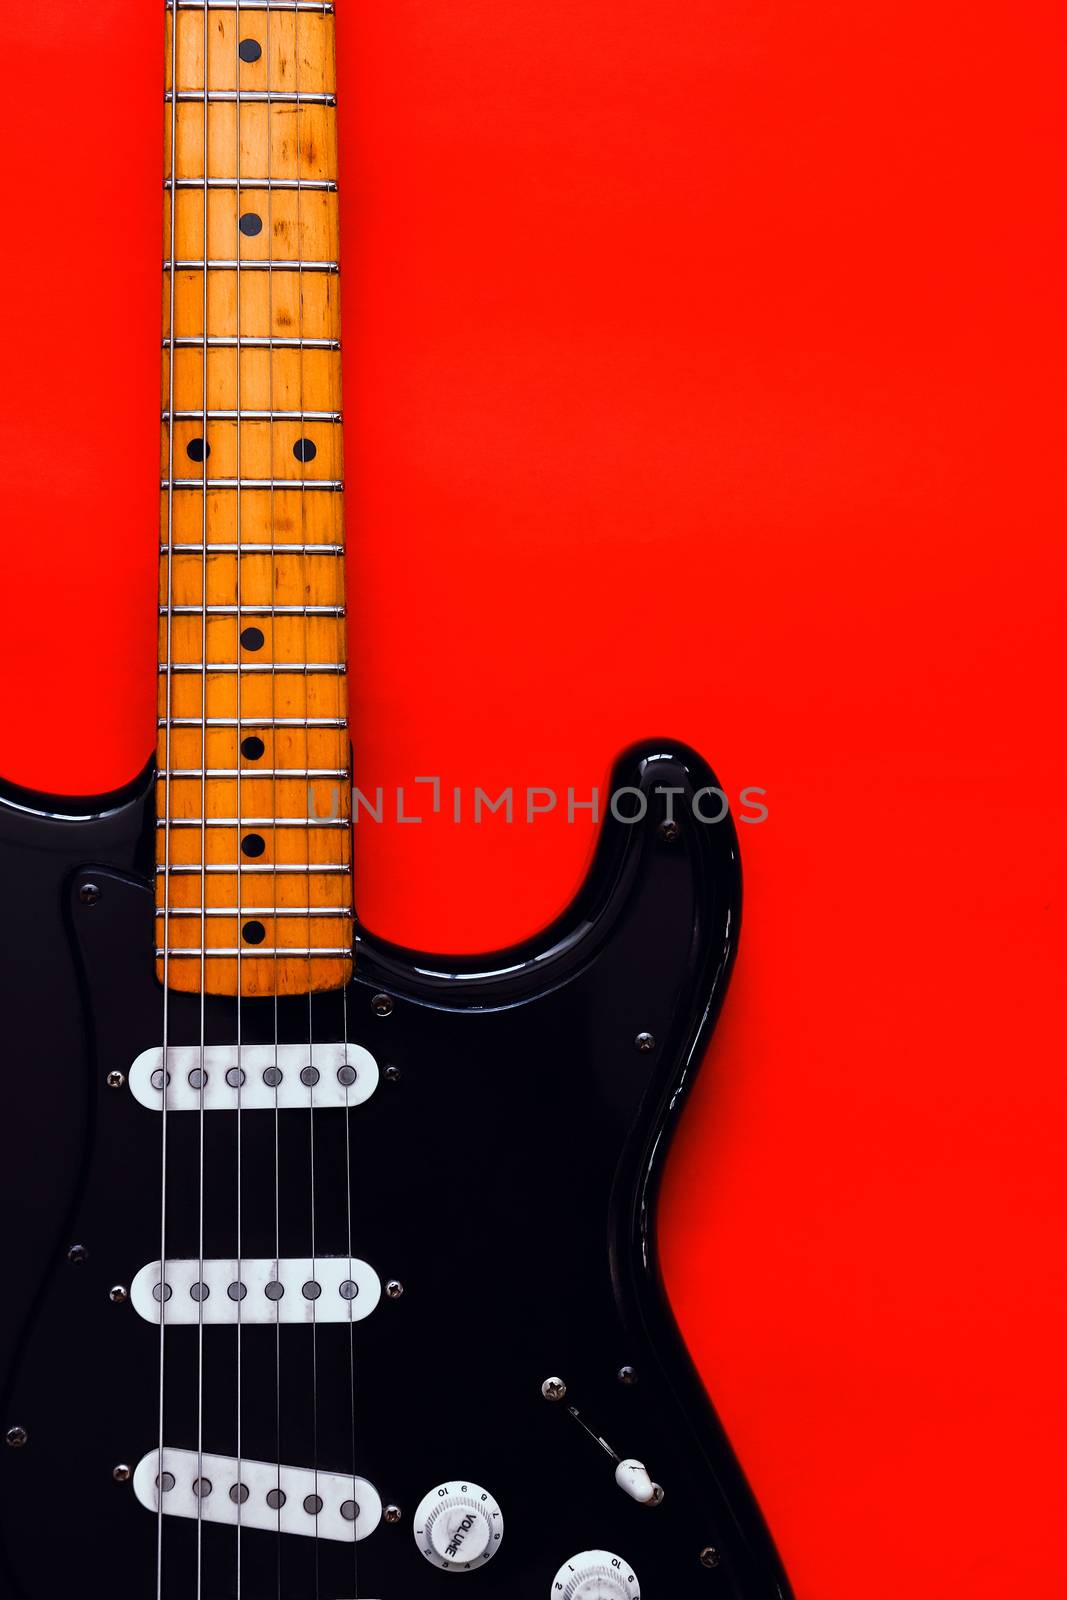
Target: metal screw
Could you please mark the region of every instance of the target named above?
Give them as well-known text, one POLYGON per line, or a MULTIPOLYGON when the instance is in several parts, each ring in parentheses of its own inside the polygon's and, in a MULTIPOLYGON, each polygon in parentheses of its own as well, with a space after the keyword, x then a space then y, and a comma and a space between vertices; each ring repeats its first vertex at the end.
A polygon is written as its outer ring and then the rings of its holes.
POLYGON ((660 824, 659 835, 662 840, 669 844, 673 844, 680 838, 681 830, 678 822, 673 819, 669 819, 660 824))
POLYGON ((561 1401, 566 1396, 567 1390, 566 1384, 559 1376, 553 1376, 545 1379, 541 1386, 541 1391, 544 1398, 549 1401, 556 1402, 561 1401))
POLYGON ((404 1293, 404 1286, 399 1280, 393 1279, 387 1282, 385 1291, 388 1298, 395 1300, 399 1299, 404 1293))
POLYGON ((384 1017, 390 1015, 394 1008, 394 1001, 391 997, 383 993, 373 995, 371 1002, 372 1008, 377 1016, 384 1017))
POLYGON ((718 1566, 720 1558, 718 1552, 714 1547, 708 1546, 703 1549, 700 1553, 700 1561, 703 1566, 707 1568, 713 1568, 718 1566))
POLYGON ((12 1448, 22 1448, 27 1442, 28 1435, 25 1428, 16 1424, 8 1429, 5 1436, 6 1444, 12 1448))
POLYGON ((638 1380, 638 1374, 636 1369, 630 1365, 624 1365, 618 1370, 617 1377, 618 1381, 625 1386, 633 1386, 638 1380))
POLYGON ((384 1507, 383 1514, 383 1518, 386 1524, 391 1525, 396 1525, 402 1520, 402 1512, 400 1507, 394 1504, 390 1504, 384 1507))
POLYGON ((401 1071, 399 1067, 393 1064, 387 1064, 384 1070, 384 1077, 387 1082, 394 1083, 398 1082, 401 1077, 401 1071))
POLYGON ((114 1285, 109 1292, 109 1298, 113 1304, 123 1304, 128 1298, 128 1289, 123 1285, 114 1285))
POLYGON ((101 897, 101 890, 97 884, 90 882, 85 882, 80 887, 78 893, 80 902, 87 905, 95 905, 101 897))
POLYGON ((124 1483, 128 1482, 132 1475, 130 1466, 124 1463, 120 1463, 115 1466, 112 1474, 113 1478, 116 1483, 124 1483))
POLYGON ((642 1031, 637 1034, 634 1041, 636 1048, 641 1052, 649 1052, 655 1048, 655 1038, 650 1032, 642 1031))
POLYGON ((125 1075, 120 1071, 114 1070, 107 1074, 106 1082, 108 1087, 114 1089, 122 1088, 125 1082, 125 1075))
POLYGON ((74 1244, 68 1249, 67 1256, 68 1261, 74 1264, 83 1264, 88 1258, 89 1253, 86 1247, 80 1244, 74 1244))

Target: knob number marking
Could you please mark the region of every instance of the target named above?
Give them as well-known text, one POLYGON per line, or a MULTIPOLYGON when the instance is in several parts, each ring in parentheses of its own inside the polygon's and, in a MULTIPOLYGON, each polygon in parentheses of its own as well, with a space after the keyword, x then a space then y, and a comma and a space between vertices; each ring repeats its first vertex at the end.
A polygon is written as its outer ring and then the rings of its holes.
POLYGON ((554 1579, 551 1592, 553 1600, 640 1600, 640 1586, 634 1569, 619 1556, 599 1549, 580 1553, 564 1563, 554 1579))
POLYGON ((420 1502, 413 1521, 413 1532, 418 1548, 425 1559, 444 1571, 470 1571, 484 1565, 498 1552, 503 1535, 503 1519, 501 1509, 493 1497, 478 1485, 463 1481, 453 1481, 431 1490, 420 1502))

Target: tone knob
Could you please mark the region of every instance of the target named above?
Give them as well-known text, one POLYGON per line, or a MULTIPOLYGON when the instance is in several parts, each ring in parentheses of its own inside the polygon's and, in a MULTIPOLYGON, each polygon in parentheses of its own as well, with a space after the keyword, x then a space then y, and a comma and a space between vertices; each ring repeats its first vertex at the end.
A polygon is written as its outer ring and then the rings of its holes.
POLYGON ((605 1551, 593 1550, 575 1555, 561 1567, 553 1582, 551 1600, 639 1600, 640 1588, 635 1572, 622 1558, 605 1551))
POLYGON ((503 1534, 503 1521, 500 1507, 492 1496, 478 1485, 468 1482, 456 1481, 441 1485, 428 1493, 418 1505, 414 1516, 413 1532, 420 1551, 427 1560, 441 1569, 463 1571, 476 1569, 490 1560, 498 1552, 503 1534))

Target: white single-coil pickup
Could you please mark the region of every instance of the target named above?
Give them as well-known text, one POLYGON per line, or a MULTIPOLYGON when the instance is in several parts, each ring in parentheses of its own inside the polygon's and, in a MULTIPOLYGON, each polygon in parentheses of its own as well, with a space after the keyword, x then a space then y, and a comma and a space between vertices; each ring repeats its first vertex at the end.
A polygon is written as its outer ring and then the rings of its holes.
MULTIPOLYGON (((346 1108, 363 1104, 378 1087, 379 1071, 375 1058, 364 1047, 351 1043, 261 1045, 169 1045, 166 1101, 167 1111, 311 1109, 346 1108)), ((130 1067, 129 1086, 136 1099, 151 1110, 163 1110, 163 1050, 156 1046, 141 1053, 130 1067)))
POLYGON ((362 1477, 237 1458, 165 1447, 162 1453, 163 1469, 159 1469, 160 1451, 152 1451, 141 1460, 134 1473, 134 1491, 141 1504, 157 1514, 161 1498, 164 1514, 253 1529, 258 1529, 350 1543, 370 1535, 381 1521, 382 1499, 373 1485, 362 1477))
POLYGON ((371 1266, 356 1257, 321 1257, 309 1258, 263 1259, 168 1259, 165 1288, 161 1292, 158 1260, 143 1267, 134 1277, 130 1292, 134 1307, 145 1320, 159 1324, 161 1305, 165 1305, 165 1325, 253 1325, 346 1323, 362 1320, 375 1311, 381 1297, 381 1279, 371 1266))

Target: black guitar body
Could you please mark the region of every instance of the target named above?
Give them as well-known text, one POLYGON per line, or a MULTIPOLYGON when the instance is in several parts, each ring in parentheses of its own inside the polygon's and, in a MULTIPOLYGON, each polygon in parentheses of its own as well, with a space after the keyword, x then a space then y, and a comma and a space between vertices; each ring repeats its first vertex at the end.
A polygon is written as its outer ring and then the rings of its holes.
MULTIPOLYGON (((381 1072, 375 1092, 352 1108, 167 1113, 167 1259, 359 1256, 391 1287, 365 1321, 165 1326, 164 1446, 363 1476, 388 1508, 373 1532, 353 1543, 308 1535, 157 1513, 139 1502, 126 1471, 159 1447, 160 1332, 127 1297, 135 1273, 161 1257, 161 1115, 130 1093, 130 1064, 163 1040, 163 992, 153 972, 154 810, 151 781, 106 803, 46 802, 11 791, 0 804, 0 872, 16 942, 3 960, 5 1277, 0 1352, 3 1379, 0 1590, 14 1600, 65 1600, 76 1594, 167 1600, 428 1600, 467 1593, 489 1600, 551 1600, 557 1571, 579 1551, 613 1552, 635 1571, 645 1600, 770 1600, 790 1592, 767 1530, 677 1334, 659 1278, 655 1249, 656 1190, 666 1148, 724 995, 738 935, 741 878, 733 823, 696 820, 691 797, 715 778, 692 753, 664 742, 629 752, 614 775, 638 821, 605 820, 592 873, 565 917, 527 945, 477 960, 426 958, 361 937, 349 990, 295 1000, 241 1002, 242 1043, 352 1040, 370 1050, 381 1072), (487 1491, 501 1508, 504 1533, 494 1558, 467 1571, 460 1542, 445 1571, 427 1561, 412 1534, 418 1502, 442 1485, 487 1491), (642 1461, 664 1496, 641 1504, 615 1483, 615 1457, 642 1461), (546 1380, 562 1379, 565 1395, 546 1398, 546 1380)), ((170 1044, 201 1041, 201 997, 170 995, 170 1044)), ((209 1044, 235 1043, 237 1001, 207 997, 202 1025, 209 1044)), ((236 1484, 212 1483, 220 1502, 236 1484)))

